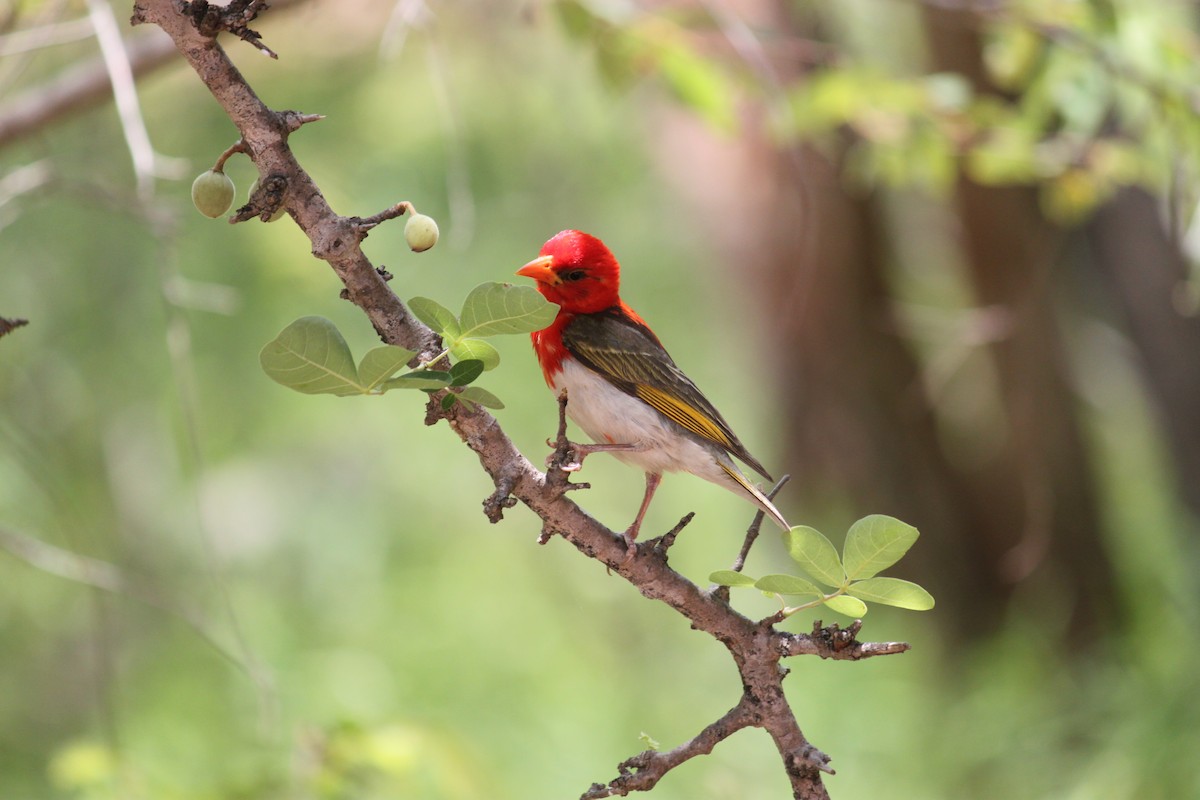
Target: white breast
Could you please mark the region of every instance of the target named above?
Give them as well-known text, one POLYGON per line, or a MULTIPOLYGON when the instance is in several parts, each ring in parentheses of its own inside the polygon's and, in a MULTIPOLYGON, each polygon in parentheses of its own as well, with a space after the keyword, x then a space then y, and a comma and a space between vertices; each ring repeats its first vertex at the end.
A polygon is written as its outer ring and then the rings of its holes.
POLYGON ((555 392, 565 388, 568 392, 567 414, 595 443, 640 444, 644 448, 637 451, 615 451, 611 454, 623 462, 649 472, 686 471, 723 484, 728 480, 714 459, 714 453, 698 440, 682 432, 648 404, 618 389, 595 372, 572 359, 563 362, 563 370, 553 377, 555 392))

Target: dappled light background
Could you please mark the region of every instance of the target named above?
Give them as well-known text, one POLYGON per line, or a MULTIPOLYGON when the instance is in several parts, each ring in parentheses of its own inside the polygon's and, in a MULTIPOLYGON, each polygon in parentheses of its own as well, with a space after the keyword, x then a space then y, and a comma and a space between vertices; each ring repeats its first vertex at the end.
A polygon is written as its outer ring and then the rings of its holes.
MULTIPOLYGON (((428 296, 453 309, 481 281, 506 281, 555 232, 572 226, 601 236, 623 262, 623 292, 769 470, 794 474, 779 503, 793 524, 814 524, 839 544, 850 521, 870 513, 892 513, 921 528, 922 540, 889 574, 922 582, 939 600, 927 615, 873 606, 862 638, 912 642, 909 654, 855 664, 792 659, 788 687, 804 734, 834 759, 833 797, 1186 797, 1200 792, 1200 670, 1196 468, 1197 294, 1188 259, 1200 124, 1193 104, 1196 10, 1186 4, 1056 2, 1047 28, 1013 4, 1032 41, 920 2, 453 3, 283 2, 256 23, 278 62, 235 40, 223 44, 268 105, 327 115, 293 135, 290 144, 338 214, 367 216, 405 199, 439 220, 443 241, 423 255, 407 251, 400 222, 374 228, 364 247, 401 297, 428 296), (1087 47, 1095 40, 1116 48, 1107 69, 1087 47), (1132 103, 1146 128, 1121 137, 1132 103), (1053 61, 1059 47, 1096 70, 1053 61), (1006 119, 1004 102, 1031 97, 1006 119)), ((194 74, 176 62, 139 81, 141 111, 163 175, 139 198, 123 127, 111 104, 60 118, 0 149, 0 316, 30 321, 0 340, 0 798, 392 798, 575 797, 652 740, 672 748, 730 709, 742 691, 725 650, 557 539, 538 547, 539 520, 522 507, 489 526, 480 505, 493 488, 473 455, 443 426, 425 427, 421 393, 352 398, 296 395, 261 372, 258 350, 297 316, 329 317, 360 355, 378 339, 291 220, 231 226, 193 211, 188 187, 238 135, 194 74)), ((670 563, 697 583, 732 561, 751 516, 748 504, 691 476, 667 476, 643 530, 661 532, 694 510, 670 563)), ((768 736, 749 729, 671 773, 653 793, 659 799, 784 797, 789 789, 768 736)), ((89 16, 88 3, 25 2, 0 8, 0 109, 98 51, 91 37, 26 50, 18 34, 89 16)), ((524 336, 496 339, 503 363, 480 382, 506 402, 496 418, 531 461, 541 463, 557 412, 524 336)), ((644 482, 636 471, 595 455, 573 500, 618 531, 632 519, 644 482)), ((772 531, 749 559, 754 575, 793 569, 772 531)), ((238 155, 227 165, 241 204, 256 172, 238 155)), ((733 602, 752 617, 773 613, 774 600, 746 591, 733 602)))

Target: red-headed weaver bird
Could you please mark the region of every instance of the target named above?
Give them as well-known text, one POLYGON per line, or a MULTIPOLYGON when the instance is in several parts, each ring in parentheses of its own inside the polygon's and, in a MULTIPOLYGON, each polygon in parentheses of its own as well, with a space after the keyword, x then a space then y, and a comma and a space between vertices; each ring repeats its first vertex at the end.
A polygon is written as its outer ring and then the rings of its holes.
POLYGON ((567 389, 567 414, 595 443, 575 446, 579 463, 590 452, 609 451, 617 458, 646 472, 646 492, 636 517, 626 533, 631 556, 645 513, 664 472, 685 471, 720 485, 758 506, 785 531, 790 526, 772 503, 743 473, 730 456, 735 456, 770 481, 770 476, 739 440, 719 412, 676 365, 648 324, 619 298, 620 265, 611 252, 597 237, 569 229, 547 240, 538 257, 522 267, 516 274, 536 280, 539 292, 561 308, 551 326, 531 334, 533 346, 548 385, 555 393, 567 389))

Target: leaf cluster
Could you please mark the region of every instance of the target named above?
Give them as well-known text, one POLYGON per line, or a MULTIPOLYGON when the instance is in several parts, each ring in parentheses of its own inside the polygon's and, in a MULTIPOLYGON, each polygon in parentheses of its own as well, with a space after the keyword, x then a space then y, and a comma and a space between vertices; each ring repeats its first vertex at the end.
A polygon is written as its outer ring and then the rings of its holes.
POLYGON ((915 527, 886 515, 870 515, 855 522, 848 532, 841 557, 830 541, 816 529, 806 526, 796 526, 783 534, 788 553, 813 580, 789 574, 772 574, 757 578, 731 570, 718 570, 710 575, 710 581, 723 586, 758 589, 783 601, 784 596, 809 598, 798 606, 783 606, 781 613, 784 617, 822 604, 836 612, 858 618, 867 613, 867 603, 871 602, 919 611, 933 609, 934 599, 927 591, 915 583, 890 577, 878 577, 878 573, 895 564, 915 543, 919 534, 915 527))
POLYGON ((413 314, 440 334, 446 349, 427 361, 420 362, 402 374, 396 374, 417 360, 417 353, 391 344, 370 349, 357 364, 342 333, 330 320, 317 316, 305 316, 293 322, 262 348, 260 359, 262 369, 273 380, 300 393, 344 396, 382 394, 393 389, 415 389, 427 392, 450 390, 441 400, 444 410, 458 402, 502 409, 503 403, 492 393, 472 383, 500 362, 499 351, 484 338, 501 334, 528 333, 548 326, 558 310, 532 288, 488 282, 473 289, 464 301, 461 313, 457 316, 433 300, 418 297, 409 302, 413 314), (452 362, 447 370, 433 367, 445 358, 452 362))

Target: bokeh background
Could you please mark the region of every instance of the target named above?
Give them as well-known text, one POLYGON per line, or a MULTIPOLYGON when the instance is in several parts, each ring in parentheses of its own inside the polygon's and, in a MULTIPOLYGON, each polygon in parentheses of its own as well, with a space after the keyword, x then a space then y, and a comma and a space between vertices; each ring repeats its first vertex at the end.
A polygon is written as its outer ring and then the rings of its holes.
MULTIPOLYGON (((365 245, 401 297, 429 296, 453 309, 476 283, 507 279, 556 231, 573 226, 602 236, 624 262, 623 292, 768 467, 794 475, 779 505, 839 543, 849 522, 868 513, 891 513, 921 528, 919 544, 890 574, 922 582, 939 600, 927 615, 873 608, 863 638, 912 642, 912 653, 856 664, 794 659, 788 685, 804 733, 833 758, 835 798, 1184 798, 1200 794, 1200 668, 1197 521, 1200 505, 1200 291, 1195 271, 1200 44, 1194 3, 1130 0, 971 3, 966 0, 754 0, 455 2, 281 2, 257 24, 278 62, 235 40, 225 45, 268 105, 328 115, 292 137, 292 146, 338 213, 368 215, 404 199, 440 220, 443 242, 420 256, 406 251, 400 223, 376 228, 365 245)), ((266 379, 258 350, 296 316, 334 319, 357 354, 376 344, 372 330, 290 220, 230 226, 191 209, 189 183, 238 137, 206 90, 178 59, 145 70, 125 125, 106 96, 18 130, 11 121, 52 101, 56 81, 105 75, 94 31, 110 17, 130 42, 154 32, 128 29, 129 3, 16 0, 0 7, 0 316, 30 322, 0 339, 0 798, 574 798, 652 740, 672 748, 735 704, 740 688, 726 651, 558 540, 537 547, 538 520, 520 507, 491 527, 479 507, 492 488, 473 456, 444 426, 425 428, 419 393, 367 398, 301 397, 266 379), (153 180, 135 170, 127 141, 140 116, 156 153, 153 180)), ((672 553, 672 565, 698 582, 733 559, 751 514, 737 498, 683 475, 666 479, 646 525, 664 531, 689 509, 699 513, 672 553)), ((768 737, 748 730, 668 775, 655 798, 782 798, 789 790, 768 737)), ((480 383, 506 401, 498 420, 530 458, 540 462, 557 413, 523 336, 497 340, 504 362, 480 383)), ((641 497, 640 474, 597 456, 583 474, 594 488, 573 497, 612 528, 623 529, 641 497)), ((752 574, 791 569, 773 533, 751 555, 752 574)), ((227 168, 242 198, 256 172, 238 156, 227 168)), ((743 592, 738 607, 765 616, 773 601, 743 592)))

